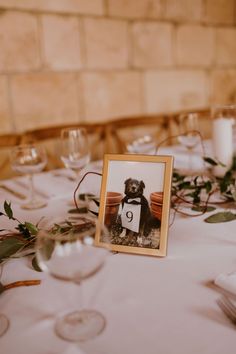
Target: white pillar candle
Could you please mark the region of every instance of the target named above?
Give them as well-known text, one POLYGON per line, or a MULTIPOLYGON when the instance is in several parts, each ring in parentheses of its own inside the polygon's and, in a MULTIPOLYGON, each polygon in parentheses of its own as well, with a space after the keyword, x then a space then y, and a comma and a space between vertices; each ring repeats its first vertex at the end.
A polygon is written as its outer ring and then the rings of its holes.
POLYGON ((225 173, 232 165, 233 153, 233 131, 232 127, 233 125, 233 120, 229 118, 225 118, 221 117, 223 118, 218 118, 213 120, 213 149, 215 158, 220 162, 225 165, 225 167, 221 166, 214 166, 214 174, 219 177, 222 177, 225 173))

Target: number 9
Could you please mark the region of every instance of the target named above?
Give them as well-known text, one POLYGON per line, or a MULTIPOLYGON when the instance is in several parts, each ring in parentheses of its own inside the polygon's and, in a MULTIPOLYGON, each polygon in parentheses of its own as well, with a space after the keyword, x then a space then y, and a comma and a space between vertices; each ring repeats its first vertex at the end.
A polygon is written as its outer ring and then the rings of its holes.
POLYGON ((133 218, 133 212, 131 211, 127 211, 126 214, 126 216, 128 220, 128 222, 132 222, 133 218))

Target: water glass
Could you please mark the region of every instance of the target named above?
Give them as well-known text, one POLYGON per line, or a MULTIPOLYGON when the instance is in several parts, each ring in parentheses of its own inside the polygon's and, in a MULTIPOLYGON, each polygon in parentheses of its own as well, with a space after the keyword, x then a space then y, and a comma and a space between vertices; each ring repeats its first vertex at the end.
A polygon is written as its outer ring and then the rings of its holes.
MULTIPOLYGON (((95 246, 94 241, 95 233, 98 232, 104 237, 110 237, 107 229, 94 218, 87 214, 84 214, 73 223, 64 222, 58 223, 58 221, 46 231, 43 230, 39 232, 36 242, 36 256, 41 269, 47 272, 53 277, 66 282, 70 281, 76 283, 81 287, 81 283, 86 279, 94 275, 102 268, 109 253, 109 242, 106 243, 107 247, 99 247, 95 246)), ((93 337, 102 332, 105 327, 106 321, 104 315, 93 309, 82 309, 57 317, 55 324, 55 331, 58 336, 69 341, 84 341, 93 337)))
POLYGON ((76 174, 77 178, 79 176, 80 172, 90 161, 90 152, 87 133, 84 128, 69 128, 61 130, 61 159, 64 164, 66 168, 73 170, 76 174))
POLYGON ((189 156, 189 167, 188 167, 191 172, 192 168, 192 152, 195 147, 199 144, 200 140, 199 129, 198 114, 196 113, 187 113, 179 116, 179 132, 178 139, 180 143, 181 144, 188 150, 189 156))
POLYGON ((16 172, 24 175, 28 175, 29 179, 29 197, 26 203, 20 206, 24 209, 33 209, 42 208, 48 204, 44 200, 38 199, 35 193, 33 177, 35 174, 41 172, 45 167, 47 163, 47 157, 45 149, 41 146, 38 146, 34 144, 27 144, 23 145, 20 145, 13 148, 10 153, 10 158, 12 169, 16 172))

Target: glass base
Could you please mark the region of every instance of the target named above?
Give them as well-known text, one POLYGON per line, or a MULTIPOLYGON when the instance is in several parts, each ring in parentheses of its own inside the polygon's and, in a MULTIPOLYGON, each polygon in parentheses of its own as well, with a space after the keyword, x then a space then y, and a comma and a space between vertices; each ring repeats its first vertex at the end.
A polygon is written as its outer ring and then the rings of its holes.
POLYGON ((7 317, 3 314, 0 314, 0 336, 2 336, 7 330, 9 326, 9 321, 7 317))
POLYGON ((104 329, 106 324, 106 320, 102 314, 94 310, 82 310, 80 311, 76 311, 59 318, 56 322, 55 328, 56 334, 60 337, 65 340, 72 341, 85 341, 94 337, 101 333, 104 329))
POLYGON ((29 210, 42 208, 46 206, 47 206, 47 202, 46 202, 42 200, 36 200, 27 202, 26 203, 21 205, 21 208, 24 209, 29 210))

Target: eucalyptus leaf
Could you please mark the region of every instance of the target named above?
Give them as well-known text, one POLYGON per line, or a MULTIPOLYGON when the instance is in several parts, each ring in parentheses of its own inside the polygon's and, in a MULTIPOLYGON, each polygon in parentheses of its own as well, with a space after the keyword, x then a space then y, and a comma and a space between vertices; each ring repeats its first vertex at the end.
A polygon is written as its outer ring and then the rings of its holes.
POLYGON ((28 230, 29 230, 32 235, 37 235, 38 231, 38 228, 33 224, 29 222, 25 222, 25 225, 28 230))
POLYGON ((197 185, 197 181, 199 177, 200 176, 196 176, 194 179, 194 185, 197 185))
POLYGON ((78 199, 84 201, 88 198, 94 197, 94 194, 88 193, 81 193, 80 195, 79 193, 78 199))
POLYGON ((181 175, 175 171, 173 174, 173 180, 177 181, 181 181, 184 180, 185 176, 181 175))
POLYGON ((13 212, 11 206, 11 202, 8 203, 6 200, 4 203, 4 208, 5 212, 7 215, 9 219, 14 219, 13 216, 13 212))
POLYGON ((76 209, 78 208, 70 209, 68 212, 68 213, 73 214, 80 214, 85 213, 89 210, 85 207, 81 207, 81 208, 76 209))
POLYGON ((227 212, 219 212, 208 217, 209 218, 204 219, 205 222, 210 223, 217 223, 228 222, 234 220, 236 220, 236 214, 233 213, 229 211, 225 211, 227 212))
POLYGON ((39 265, 37 261, 37 259, 35 256, 32 260, 32 265, 33 269, 39 272, 42 272, 42 270, 39 265))
POLYGON ((98 212, 92 211, 93 210, 89 210, 90 213, 96 216, 98 216, 98 212))
POLYGON ((211 191, 212 187, 212 183, 209 181, 208 180, 205 184, 205 188, 207 193, 209 193, 211 191))
POLYGON ((22 241, 16 238, 12 237, 8 237, 0 242, 0 262, 4 261, 3 260, 8 258, 13 255, 22 248, 24 247, 25 243, 22 241))
POLYGON ((16 230, 17 230, 21 233, 24 238, 29 239, 31 238, 31 234, 27 227, 26 228, 25 224, 20 223, 16 228, 16 230))
POLYGON ((212 206, 206 206, 208 207, 204 206, 197 205, 191 208, 191 210, 198 212, 210 212, 216 210, 216 208, 212 206))
POLYGON ((218 164, 215 160, 209 157, 203 157, 203 160, 213 166, 217 166, 218 164))
POLYGON ((190 182, 188 181, 183 181, 185 182, 181 182, 178 187, 181 189, 193 189, 193 187, 192 187, 190 182))

